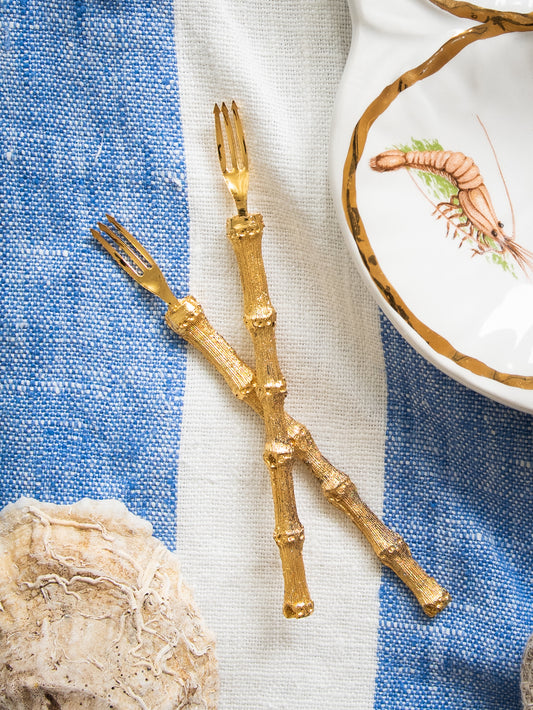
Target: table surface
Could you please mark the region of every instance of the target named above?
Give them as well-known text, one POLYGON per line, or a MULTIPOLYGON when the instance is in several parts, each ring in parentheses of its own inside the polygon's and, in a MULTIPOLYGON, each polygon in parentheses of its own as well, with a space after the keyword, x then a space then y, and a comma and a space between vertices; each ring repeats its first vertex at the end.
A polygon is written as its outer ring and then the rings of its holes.
POLYGON ((206 622, 216 634, 221 678, 220 709, 457 710, 519 710, 519 662, 531 629, 531 417, 487 399, 448 378, 419 356, 381 315, 351 259, 335 215, 328 180, 328 148, 335 97, 351 42, 351 18, 343 0, 248 2, 195 0, 99 3, 56 0, 48 4, 5 2, 0 15, 2 222, 2 460, 1 497, 3 504, 25 495, 65 504, 83 497, 116 498, 153 523, 155 534, 176 552, 206 622), (298 511, 306 532, 304 557, 315 613, 305 620, 285 620, 282 614, 282 576, 276 547, 270 484, 262 459, 263 423, 234 397, 215 370, 164 325, 164 305, 133 284, 94 242, 88 230, 109 211, 151 251, 177 295, 194 294, 211 321, 246 361, 253 364, 251 341, 242 321, 242 299, 237 266, 224 228, 233 208, 218 167, 212 110, 215 102, 234 100, 240 105, 251 163, 249 207, 265 217, 264 258, 277 319, 278 356, 288 384, 287 411, 308 426, 323 454, 353 479, 364 501, 407 540, 416 559, 452 593, 453 603, 433 620, 425 617, 408 589, 377 561, 363 536, 343 514, 328 504, 306 467, 297 463, 294 473, 298 511))

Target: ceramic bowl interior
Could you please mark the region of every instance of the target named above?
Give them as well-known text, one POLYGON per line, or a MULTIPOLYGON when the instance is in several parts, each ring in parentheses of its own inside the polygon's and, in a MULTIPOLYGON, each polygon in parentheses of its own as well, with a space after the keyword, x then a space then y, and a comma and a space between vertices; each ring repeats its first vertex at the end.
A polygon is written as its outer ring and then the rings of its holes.
MULTIPOLYGON (((496 22, 483 23, 457 16, 427 0, 404 0, 401 15, 396 0, 376 3, 353 0, 354 43, 339 92, 331 148, 331 177, 341 223, 353 256, 386 314, 405 336, 425 357, 456 379, 482 393, 519 408, 533 411, 533 207, 530 190, 533 155, 533 35, 516 27, 522 16, 511 15, 505 31, 497 31, 496 22)), ((499 12, 531 12, 533 2, 492 2, 499 12)), ((446 0, 439 5, 460 5, 446 0)))

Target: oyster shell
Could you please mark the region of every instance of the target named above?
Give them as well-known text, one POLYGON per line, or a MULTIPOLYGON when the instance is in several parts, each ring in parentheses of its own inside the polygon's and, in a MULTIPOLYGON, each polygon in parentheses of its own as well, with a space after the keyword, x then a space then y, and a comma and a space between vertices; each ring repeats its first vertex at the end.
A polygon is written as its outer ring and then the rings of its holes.
POLYGON ((523 709, 526 710, 533 710, 533 635, 531 635, 528 640, 523 655, 521 669, 521 690, 523 709))
POLYGON ((193 605, 191 594, 183 582, 176 557, 152 536, 152 525, 129 512, 121 502, 84 499, 72 505, 56 505, 25 498, 6 506, 0 513, 0 709, 75 709, 167 710, 217 707, 218 673, 213 640, 193 605))

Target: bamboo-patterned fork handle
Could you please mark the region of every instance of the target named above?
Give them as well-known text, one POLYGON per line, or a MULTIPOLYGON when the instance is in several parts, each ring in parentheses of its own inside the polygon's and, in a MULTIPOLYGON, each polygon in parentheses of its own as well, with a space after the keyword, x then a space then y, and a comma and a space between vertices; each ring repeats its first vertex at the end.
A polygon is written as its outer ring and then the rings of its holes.
POLYGON ((286 384, 278 361, 274 332, 276 313, 270 301, 265 270, 263 264, 261 249, 263 222, 261 215, 240 215, 228 220, 227 235, 233 247, 239 268, 244 299, 244 320, 252 338, 256 361, 256 390, 263 409, 266 435, 264 459, 269 469, 274 499, 275 521, 274 538, 278 546, 281 559, 285 585, 284 614, 291 619, 307 616, 313 612, 313 604, 308 591, 303 560, 304 529, 298 517, 294 493, 292 473, 294 461, 294 448, 287 431, 284 407, 286 384))
MULTIPOLYGON (((361 499, 355 485, 348 475, 334 467, 321 453, 308 429, 285 412, 285 423, 296 454, 310 469, 319 482, 325 498, 333 505, 347 515, 367 539, 379 560, 394 571, 412 592, 426 614, 432 617, 445 608, 451 599, 449 593, 417 563, 403 537, 386 526, 361 499)), ((234 394, 262 417, 263 409, 255 388, 255 373, 237 354, 229 344, 211 325, 198 301, 192 296, 188 296, 168 306, 166 321, 170 328, 198 350, 220 373, 234 394)))

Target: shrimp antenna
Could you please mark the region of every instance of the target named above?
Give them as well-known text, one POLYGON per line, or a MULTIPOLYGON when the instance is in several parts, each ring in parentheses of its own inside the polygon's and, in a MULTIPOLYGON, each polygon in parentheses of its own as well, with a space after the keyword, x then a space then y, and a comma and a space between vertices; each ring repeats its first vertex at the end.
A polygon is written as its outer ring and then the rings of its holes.
POLYGON ((483 130, 488 141, 494 156, 498 169, 503 184, 510 208, 512 219, 512 228, 513 240, 516 236, 516 228, 515 215, 510 195, 506 181, 495 149, 492 141, 484 124, 480 118, 478 114, 475 114, 483 130))

